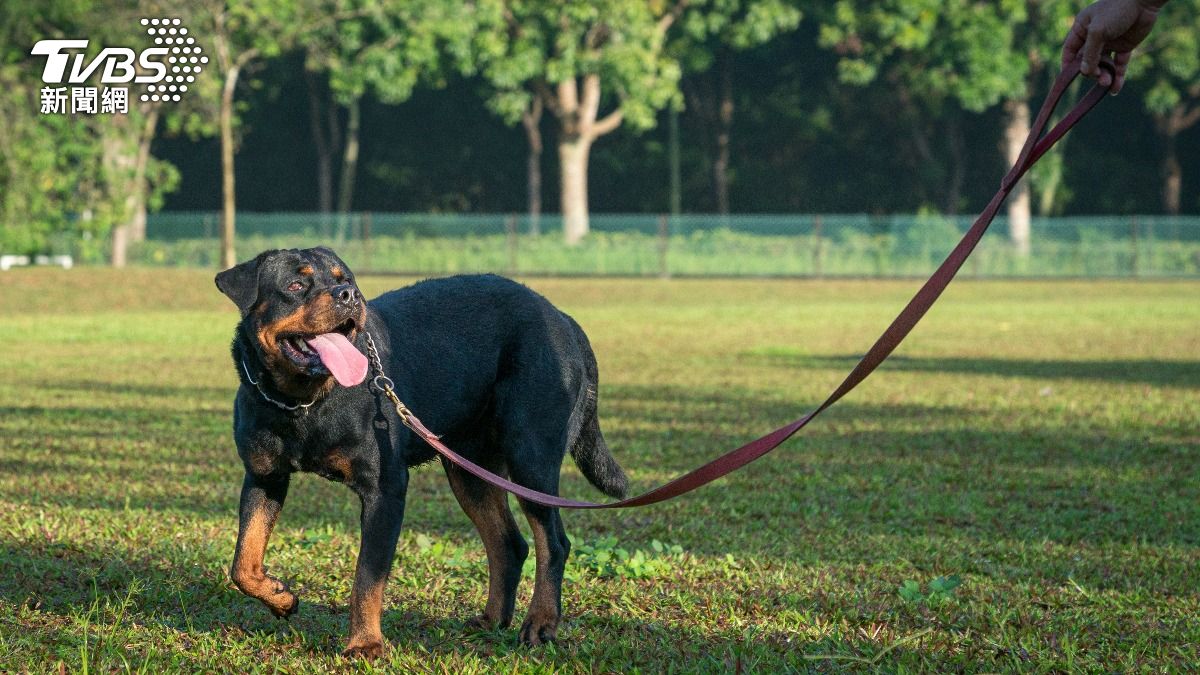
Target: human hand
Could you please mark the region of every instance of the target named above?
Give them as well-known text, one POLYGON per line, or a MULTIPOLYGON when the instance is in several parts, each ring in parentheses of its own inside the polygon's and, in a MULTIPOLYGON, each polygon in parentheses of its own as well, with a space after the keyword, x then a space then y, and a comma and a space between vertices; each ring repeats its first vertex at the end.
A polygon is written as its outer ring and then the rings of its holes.
POLYGON ((1150 32, 1157 18, 1157 13, 1167 0, 1099 0, 1081 11, 1077 16, 1071 29, 1065 38, 1062 54, 1063 67, 1080 59, 1080 72, 1086 76, 1098 79, 1101 85, 1109 87, 1112 93, 1117 93, 1123 86, 1132 50, 1140 44, 1150 32), (1107 52, 1114 52, 1115 77, 1099 67, 1100 57, 1107 52))

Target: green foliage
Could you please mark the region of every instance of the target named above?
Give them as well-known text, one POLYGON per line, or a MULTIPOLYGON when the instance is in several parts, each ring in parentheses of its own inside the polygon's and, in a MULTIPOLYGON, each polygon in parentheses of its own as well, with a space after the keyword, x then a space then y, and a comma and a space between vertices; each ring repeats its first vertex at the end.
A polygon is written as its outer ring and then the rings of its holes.
POLYGON ((898 590, 900 597, 909 603, 918 604, 924 604, 931 607, 937 607, 953 598, 954 592, 962 583, 961 578, 957 575, 940 576, 930 581, 925 592, 922 592, 920 585, 914 580, 905 580, 898 590))
POLYGON ((447 56, 460 55, 469 36, 470 24, 461 20, 463 4, 449 0, 388 0, 384 2, 365 0, 326 0, 321 12, 334 18, 314 22, 299 40, 305 51, 305 66, 309 70, 328 73, 330 86, 339 102, 344 105, 363 96, 370 88, 383 103, 402 103, 421 82, 434 87, 442 83, 447 56))
POLYGON ((608 106, 622 108, 626 120, 636 128, 646 128, 654 124, 654 113, 678 97, 679 64, 663 55, 664 33, 657 27, 668 8, 641 0, 566 1, 534 0, 482 0, 463 13, 474 21, 469 63, 463 64, 464 70, 481 73, 493 90, 488 105, 511 124, 518 121, 536 87, 551 87, 567 79, 595 75, 601 79, 608 106))
POLYGON ((874 82, 884 72, 911 89, 917 97, 954 98, 964 109, 979 112, 1001 100, 1026 96, 1031 71, 1054 62, 1054 49, 1060 45, 1076 3, 1059 0, 1040 2, 1017 0, 985 4, 968 0, 889 0, 882 3, 864 0, 839 0, 821 21, 820 44, 839 53, 839 74, 844 82, 861 86, 874 82))
MULTIPOLYGON (((93 249, 113 226, 128 220, 127 201, 133 178, 132 160, 147 111, 132 101, 127 115, 40 114, 41 74, 45 59, 30 57, 29 50, 40 38, 90 38, 87 56, 92 59, 104 45, 128 44, 140 37, 137 7, 114 8, 92 0, 60 0, 48 3, 6 2, 0 9, 0 116, 3 120, 0 131, 0 253, 39 253, 61 248, 71 240, 84 250, 93 249)), ((148 167, 149 207, 161 207, 162 195, 176 186, 179 174, 167 163, 153 160, 148 167)))
POLYGON ((1187 107, 1195 108, 1200 102, 1200 40, 1200 0, 1171 0, 1161 11, 1152 33, 1135 54, 1130 64, 1129 79, 1135 86, 1144 90, 1144 103, 1146 110, 1163 119, 1175 112, 1183 114, 1187 107))
MULTIPOLYGON (((587 544, 572 539, 571 561, 565 576, 571 582, 580 581, 583 570, 599 578, 640 579, 664 577, 681 568, 685 561, 683 548, 678 545, 667 545, 654 538, 650 543, 650 550, 636 549, 631 551, 619 545, 616 536, 606 536, 587 544)), ((526 572, 532 572, 533 560, 526 560, 526 572)))

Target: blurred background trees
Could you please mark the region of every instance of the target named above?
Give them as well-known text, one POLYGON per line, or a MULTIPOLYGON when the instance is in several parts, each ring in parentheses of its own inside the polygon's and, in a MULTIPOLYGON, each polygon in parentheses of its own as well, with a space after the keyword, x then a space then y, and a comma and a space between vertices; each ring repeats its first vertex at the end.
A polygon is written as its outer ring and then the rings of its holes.
MULTIPOLYGON (((773 212, 962 213, 979 209, 1027 129, 1029 113, 1056 74, 1058 46, 1082 0, 971 2, 963 0, 841 0, 831 4, 773 0, 607 0, 600 2, 521 0, 207 0, 201 2, 86 0, 13 0, 0 7, 0 250, 37 253, 64 235, 111 247, 113 263, 122 264, 124 245, 144 235, 146 209, 222 211, 224 261, 231 262, 237 211, 357 211, 526 212, 535 230, 541 211, 562 212, 569 242, 587 236, 589 212, 666 212, 677 202, 685 213, 773 212), (28 52, 40 38, 88 38, 90 56, 104 46, 147 46, 138 16, 180 16, 213 60, 184 101, 164 105, 131 101, 128 115, 48 115, 39 112, 42 60, 28 52)), ((1012 195, 1008 222, 1014 250, 1028 250, 1030 213, 1200 213, 1200 0, 1172 0, 1135 62, 1128 87, 1032 174, 1028 192, 1012 195)))

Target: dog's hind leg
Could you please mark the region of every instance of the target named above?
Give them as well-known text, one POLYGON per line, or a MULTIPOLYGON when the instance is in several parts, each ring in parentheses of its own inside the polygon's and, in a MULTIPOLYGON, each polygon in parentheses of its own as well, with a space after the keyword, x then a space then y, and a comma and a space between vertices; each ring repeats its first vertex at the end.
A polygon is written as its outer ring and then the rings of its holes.
POLYGON ((570 551, 570 544, 557 508, 551 508, 520 500, 521 507, 527 518, 534 536, 536 559, 536 570, 534 591, 527 616, 521 628, 519 637, 522 644, 534 646, 555 640, 561 615, 561 591, 566 562, 570 551))
POLYGON ((474 623, 481 628, 507 627, 511 622, 515 606, 515 598, 524 562, 528 553, 528 545, 518 528, 508 504, 507 493, 482 481, 470 474, 443 460, 449 482, 460 505, 475 525, 484 544, 488 561, 489 585, 488 598, 482 614, 474 619, 474 623))
POLYGON ((287 617, 296 611, 298 604, 296 596, 290 592, 284 583, 266 573, 263 564, 267 544, 287 493, 289 481, 288 476, 260 476, 247 471, 243 485, 239 513, 239 529, 234 559, 230 574, 235 585, 245 594, 260 600, 278 617, 287 617))
MULTIPOLYGON (((534 646, 555 640, 561 615, 561 588, 570 546, 558 509, 543 506, 517 498, 532 530, 536 559, 534 591, 526 618, 518 635, 522 644, 534 646)), ((509 452, 509 466, 515 483, 549 494, 558 494, 559 472, 563 456, 562 450, 556 449, 556 437, 562 434, 551 428, 526 425, 506 439, 509 452), (520 462, 513 461, 513 457, 520 457, 520 462)))

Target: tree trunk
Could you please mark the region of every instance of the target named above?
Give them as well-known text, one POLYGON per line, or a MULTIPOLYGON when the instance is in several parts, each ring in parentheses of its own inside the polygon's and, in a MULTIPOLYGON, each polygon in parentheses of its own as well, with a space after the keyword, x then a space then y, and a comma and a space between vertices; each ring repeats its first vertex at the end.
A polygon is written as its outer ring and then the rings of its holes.
MULTIPOLYGON (((1031 202, 1027 179, 1023 178, 1013 189, 1007 200, 1008 220, 1011 244, 1019 257, 1028 257, 1030 253, 1031 202)), ((1005 152, 1009 166, 1015 164, 1029 132, 1030 122, 1030 113, 1028 101, 1024 99, 1007 100, 1004 104, 1006 124, 1004 136, 1005 152)))
POLYGON ((219 119, 221 143, 222 179, 222 193, 223 203, 221 227, 221 267, 226 270, 238 264, 235 245, 236 217, 234 146, 233 127, 233 98, 240 70, 240 65, 231 65, 227 72, 222 90, 219 119))
POLYGON ((540 122, 543 110, 543 104, 540 97, 534 96, 530 104, 522 114, 522 123, 526 133, 528 143, 527 166, 527 191, 530 234, 536 236, 540 235, 540 216, 542 209, 542 184, 541 163, 543 144, 540 129, 540 122))
POLYGON ((556 84, 556 93, 543 92, 544 101, 559 120, 558 144, 560 165, 560 190, 565 242, 569 245, 577 244, 589 232, 587 185, 587 171, 590 148, 595 139, 616 129, 622 122, 623 110, 618 108, 602 118, 598 119, 601 91, 599 74, 589 74, 582 77, 583 95, 579 96, 577 79, 569 77, 556 84))
POLYGON ((962 125, 962 116, 957 111, 949 115, 946 121, 946 136, 949 159, 949 175, 943 197, 943 213, 950 215, 958 215, 962 199, 962 190, 965 183, 968 163, 966 149, 966 141, 962 125))
POLYGON ((360 98, 354 97, 348 107, 348 117, 341 175, 338 197, 338 212, 343 215, 348 214, 351 208, 360 146, 359 139, 359 132, 361 120, 360 98))
POLYGON ((682 208, 682 187, 680 149, 679 110, 673 106, 669 111, 668 140, 669 178, 670 193, 669 198, 669 212, 674 216, 680 215, 682 208))
POLYGON ((155 136, 160 110, 158 106, 152 106, 147 113, 139 143, 134 178, 134 201, 130 218, 130 237, 133 242, 144 241, 146 237, 147 205, 149 188, 146 178, 150 157, 151 144, 155 136))
POLYGON ((587 171, 591 140, 580 137, 562 139, 559 144, 561 203, 565 241, 569 245, 576 245, 589 232, 589 219, 587 189, 587 171))
POLYGON ((150 146, 153 139, 159 115, 158 106, 147 106, 135 143, 129 143, 124 136, 131 118, 121 115, 114 123, 118 137, 106 135, 104 141, 105 167, 114 182, 114 188, 124 195, 123 206, 117 225, 113 229, 111 239, 111 265, 116 268, 124 268, 128 262, 127 249, 130 242, 143 240, 145 236, 146 206, 148 187, 146 183, 146 176, 150 155, 150 146))
POLYGON ((732 79, 730 73, 729 58, 727 54, 720 58, 720 100, 718 106, 718 126, 715 159, 713 163, 713 172, 715 199, 718 215, 729 215, 729 185, 728 174, 730 158, 730 138, 734 109, 734 103, 732 89, 732 79))
POLYGON ((1171 215, 1178 215, 1180 211, 1182 179, 1182 168, 1178 159, 1176 145, 1177 134, 1171 129, 1166 129, 1164 133, 1164 152, 1162 168, 1163 185, 1162 192, 1162 206, 1165 213, 1171 215))
POLYGON ((306 70, 305 74, 309 99, 310 130, 316 152, 318 201, 318 212, 327 213, 332 212, 333 200, 333 176, 332 155, 334 151, 322 128, 323 117, 322 112, 322 98, 314 74, 306 70))

